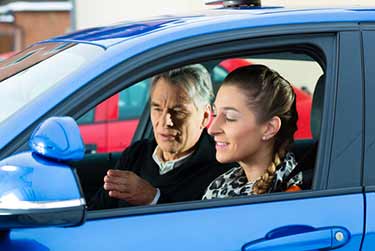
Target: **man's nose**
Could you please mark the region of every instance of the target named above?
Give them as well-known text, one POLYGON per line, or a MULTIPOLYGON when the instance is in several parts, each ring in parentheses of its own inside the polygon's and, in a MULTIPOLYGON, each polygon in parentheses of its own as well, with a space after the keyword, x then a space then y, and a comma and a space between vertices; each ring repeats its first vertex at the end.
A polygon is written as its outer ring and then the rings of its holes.
POLYGON ((174 123, 173 125, 172 117, 170 113, 171 112, 164 112, 162 116, 162 123, 163 127, 173 127, 174 123))

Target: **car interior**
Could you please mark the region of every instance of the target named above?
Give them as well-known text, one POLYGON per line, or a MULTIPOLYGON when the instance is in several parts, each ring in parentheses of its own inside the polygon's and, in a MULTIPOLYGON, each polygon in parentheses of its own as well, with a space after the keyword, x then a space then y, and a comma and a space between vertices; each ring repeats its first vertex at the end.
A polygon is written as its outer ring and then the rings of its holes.
MULTIPOLYGON (((295 154, 298 166, 289 176, 290 179, 301 170, 303 174, 303 185, 297 190, 309 190, 313 188, 314 169, 319 140, 324 94, 325 77, 324 76, 324 63, 320 62, 312 56, 298 52, 288 51, 286 52, 275 52, 242 56, 242 57, 216 59, 201 63, 207 68, 211 75, 215 91, 217 91, 221 83, 225 77, 230 71, 247 63, 264 64, 277 71, 294 85, 302 92, 310 97, 309 107, 303 111, 308 113, 309 119, 303 123, 312 134, 306 137, 296 138, 291 150, 295 154), (297 85, 298 81, 304 81, 304 78, 308 79, 303 83, 297 85), (234 62, 233 64, 228 66, 228 62, 234 62), (289 78, 295 74, 293 79, 289 78), (295 67, 301 67, 297 70, 295 67)), ((108 169, 114 168, 116 161, 121 157, 121 152, 88 152, 83 160, 73 162, 69 163, 76 169, 86 201, 89 201, 96 192, 103 184, 103 179, 108 169)), ((139 118, 139 123, 132 139, 133 142, 143 138, 153 138, 152 129, 149 117, 149 111, 148 100, 144 100, 145 103, 144 108, 139 118)), ((86 145, 91 144, 83 139, 86 145)), ((297 111, 299 101, 297 97, 297 111)))

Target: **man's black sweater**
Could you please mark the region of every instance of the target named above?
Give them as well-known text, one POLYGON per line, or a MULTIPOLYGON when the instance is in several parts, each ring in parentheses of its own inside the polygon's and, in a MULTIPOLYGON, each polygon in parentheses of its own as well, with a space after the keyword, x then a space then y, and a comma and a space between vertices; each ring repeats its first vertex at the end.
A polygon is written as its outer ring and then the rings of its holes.
MULTIPOLYGON (((216 161, 215 154, 214 142, 211 137, 207 134, 206 130, 204 130, 198 142, 195 150, 191 156, 178 167, 162 175, 159 174, 159 167, 151 157, 157 145, 154 140, 143 140, 135 143, 124 151, 116 165, 116 169, 132 171, 155 187, 160 189, 160 197, 157 203, 168 203, 195 200, 201 200, 202 197, 207 187, 216 177, 229 170, 234 164, 223 165, 216 161)), ((89 205, 90 209, 105 209, 130 206, 127 202, 109 197, 107 192, 102 187, 91 201, 89 205)))

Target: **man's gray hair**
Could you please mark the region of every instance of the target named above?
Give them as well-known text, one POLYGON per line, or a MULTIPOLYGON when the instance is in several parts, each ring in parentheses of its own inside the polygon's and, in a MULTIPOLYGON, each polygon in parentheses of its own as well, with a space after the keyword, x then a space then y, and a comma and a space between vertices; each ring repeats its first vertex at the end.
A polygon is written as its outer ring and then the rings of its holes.
POLYGON ((204 66, 200 64, 195 64, 193 65, 189 65, 167 71, 157 75, 153 79, 152 84, 152 88, 154 87, 156 82, 160 79, 163 79, 167 81, 171 84, 177 85, 181 85, 187 92, 190 97, 197 108, 209 104, 213 101, 214 96, 212 84, 210 74, 204 66))

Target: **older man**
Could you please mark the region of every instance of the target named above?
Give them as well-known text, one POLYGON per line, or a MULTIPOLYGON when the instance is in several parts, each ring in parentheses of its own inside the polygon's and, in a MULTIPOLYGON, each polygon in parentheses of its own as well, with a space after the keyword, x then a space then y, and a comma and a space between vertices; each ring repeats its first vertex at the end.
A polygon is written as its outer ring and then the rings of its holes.
POLYGON ((190 65, 163 73, 155 77, 152 84, 150 108, 151 118, 155 140, 143 140, 135 143, 124 151, 114 170, 109 170, 104 178, 104 185, 90 204, 90 209, 100 209, 120 207, 131 205, 147 205, 194 200, 200 200, 210 182, 229 169, 216 161, 214 143, 204 128, 209 124, 210 114, 210 102, 213 96, 212 86, 209 73, 202 65, 190 65))

